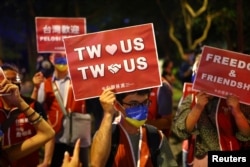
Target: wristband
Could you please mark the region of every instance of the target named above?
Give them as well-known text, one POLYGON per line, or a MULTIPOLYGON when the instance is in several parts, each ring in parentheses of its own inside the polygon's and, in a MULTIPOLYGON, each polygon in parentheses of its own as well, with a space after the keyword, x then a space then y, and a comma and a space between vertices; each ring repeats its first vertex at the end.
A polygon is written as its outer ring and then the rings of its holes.
POLYGON ((29 110, 30 108, 30 106, 28 106, 28 107, 21 111, 21 112, 25 112, 29 110))
POLYGON ((39 117, 33 121, 30 121, 29 119, 30 124, 35 125, 36 124, 42 120, 42 116, 40 114, 39 117))
POLYGON ((32 117, 36 112, 34 110, 31 114, 26 116, 28 118, 32 117))

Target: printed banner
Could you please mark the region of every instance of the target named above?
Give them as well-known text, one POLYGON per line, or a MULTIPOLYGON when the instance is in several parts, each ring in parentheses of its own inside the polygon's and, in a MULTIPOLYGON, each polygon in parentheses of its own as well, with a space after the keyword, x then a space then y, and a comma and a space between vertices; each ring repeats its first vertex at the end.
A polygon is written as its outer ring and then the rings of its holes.
POLYGON ((66 37, 75 35, 84 34, 86 33, 86 19, 84 18, 66 18, 46 17, 37 17, 35 18, 36 28, 36 35, 37 49, 38 53, 47 53, 60 52, 65 51, 64 45, 63 42, 63 38, 66 37))
POLYGON ((182 102, 188 95, 192 95, 193 96, 192 99, 192 107, 195 103, 195 100, 193 99, 197 93, 198 92, 194 90, 193 87, 193 83, 187 82, 186 81, 183 85, 182 95, 179 101, 178 107, 182 102))
POLYGON ((193 83, 185 82, 183 86, 183 92, 182 97, 184 98, 189 95, 191 94, 195 94, 198 92, 194 90, 193 87, 193 83))
POLYGON ((64 43, 71 77, 75 100, 90 98, 99 96, 102 93, 103 89, 110 87, 115 89, 117 93, 125 92, 133 90, 137 90, 145 88, 149 88, 161 86, 161 81, 158 62, 158 57, 153 28, 153 24, 146 24, 142 25, 134 26, 124 28, 116 29, 94 33, 86 34, 64 38, 64 43))
POLYGON ((230 51, 216 48, 207 46, 204 47, 201 58, 196 77, 194 82, 193 89, 198 90, 203 90, 212 95, 224 98, 228 95, 237 95, 242 103, 250 104, 249 92, 250 88, 250 81, 248 77, 250 70, 250 56, 245 54, 230 51))

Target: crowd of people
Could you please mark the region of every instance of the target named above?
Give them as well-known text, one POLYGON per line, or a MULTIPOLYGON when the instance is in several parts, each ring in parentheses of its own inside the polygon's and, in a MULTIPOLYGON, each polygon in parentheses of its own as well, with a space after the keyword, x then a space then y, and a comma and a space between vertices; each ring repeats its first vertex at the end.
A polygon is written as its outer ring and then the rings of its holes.
MULTIPOLYGON (((53 151, 53 154, 50 161, 50 165, 54 167, 60 166, 64 155, 64 152, 67 151, 72 154, 74 147, 73 143, 68 143, 62 140, 60 140, 62 136, 64 130, 63 123, 63 117, 65 117, 63 111, 63 107, 69 112, 77 112, 82 114, 86 113, 85 104, 85 100, 79 101, 75 101, 74 98, 70 78, 68 71, 68 67, 65 53, 55 53, 50 56, 51 63, 54 65, 54 70, 53 74, 45 79, 42 72, 38 72, 34 75, 33 79, 34 87, 31 97, 39 102, 43 104, 49 118, 50 122, 52 126, 55 131, 54 145, 49 148, 53 151), (56 94, 58 93, 59 100, 57 99, 56 94), (60 100, 61 102, 63 106, 60 106, 60 100)), ((83 166, 88 166, 88 159, 89 145, 81 145, 80 150, 80 160, 83 166)))
MULTIPOLYGON (((208 151, 235 151, 248 148, 244 147, 246 142, 250 140, 250 106, 240 103, 238 97, 229 95, 226 99, 212 96, 203 91, 188 94, 180 100, 176 112, 174 112, 173 85, 176 80, 173 70, 174 65, 172 60, 165 58, 161 66, 162 72, 161 78, 162 86, 157 88, 145 89, 123 93, 116 93, 115 89, 109 88, 105 89, 98 98, 76 101, 74 99, 65 53, 52 53, 50 57, 50 62, 53 67, 51 74, 38 71, 33 77, 32 81, 34 86, 30 96, 21 95, 21 79, 19 70, 15 65, 6 63, 1 66, 5 77, 0 83, 0 135, 1 143, 0 166, 23 167, 76 167, 83 166, 100 167, 104 166, 123 167, 131 167, 135 166, 146 167, 156 166, 165 167, 189 166, 189 162, 185 157, 181 163, 176 159, 168 139, 174 134, 184 141, 194 142, 189 151, 189 159, 191 154, 192 167, 208 167, 208 151), (72 143, 61 139, 65 131, 64 112, 77 113, 82 114, 91 113, 94 121, 91 136, 91 145, 79 138, 72 143)), ((182 83, 191 82, 196 73, 200 55, 198 55, 194 64, 188 63, 187 67, 188 73, 182 83)), ((75 127, 70 127, 71 131, 73 133, 75 127)), ((77 131, 84 131, 85 127, 81 128, 77 131)))

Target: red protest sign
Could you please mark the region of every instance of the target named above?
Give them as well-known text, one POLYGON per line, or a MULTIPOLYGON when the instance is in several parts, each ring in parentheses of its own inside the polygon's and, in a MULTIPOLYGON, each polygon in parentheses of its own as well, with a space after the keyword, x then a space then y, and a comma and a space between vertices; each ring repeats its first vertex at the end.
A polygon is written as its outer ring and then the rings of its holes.
POLYGON ((179 101, 179 104, 181 104, 184 99, 189 95, 190 95, 194 96, 192 98, 193 101, 192 102, 192 107, 195 103, 195 99, 193 99, 197 93, 198 92, 194 90, 193 87, 193 83, 185 82, 183 86, 182 95, 182 96, 179 101))
POLYGON ((160 74, 158 64, 158 56, 157 54, 153 28, 153 24, 146 24, 135 26, 93 33, 64 38, 64 42, 69 68, 74 94, 76 100, 84 99, 99 96, 103 90, 108 87, 115 88, 117 93, 146 88, 150 88, 160 86, 161 84, 160 74))
POLYGON ((224 98, 228 95, 237 95, 242 103, 250 104, 249 92, 250 88, 250 81, 247 76, 249 75, 250 67, 250 56, 245 54, 230 51, 216 48, 207 46, 205 46, 203 50, 200 62, 194 83, 193 89, 199 90, 203 90, 210 94, 224 98))
POLYGON ((49 53, 65 51, 63 40, 64 37, 75 35, 84 34, 86 33, 86 19, 84 18, 66 18, 46 17, 37 17, 35 18, 36 28, 36 35, 37 49, 38 53, 49 53))
POLYGON ((184 98, 189 95, 191 94, 195 94, 198 92, 193 89, 193 84, 191 83, 185 82, 183 86, 183 92, 182 97, 184 98))

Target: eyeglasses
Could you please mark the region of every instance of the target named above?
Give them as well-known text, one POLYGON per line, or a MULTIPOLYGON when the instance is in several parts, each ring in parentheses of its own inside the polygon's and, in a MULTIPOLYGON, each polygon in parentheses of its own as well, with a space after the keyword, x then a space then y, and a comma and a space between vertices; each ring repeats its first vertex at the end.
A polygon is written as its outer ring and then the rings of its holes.
POLYGON ((128 108, 130 108, 142 106, 149 106, 151 104, 151 100, 147 100, 149 99, 145 100, 144 102, 140 103, 136 102, 128 103, 123 102, 121 103, 125 105, 128 106, 128 108))
POLYGON ((21 80, 19 76, 16 76, 16 78, 7 78, 7 81, 8 79, 11 83, 16 84, 20 84, 21 82, 21 80))

